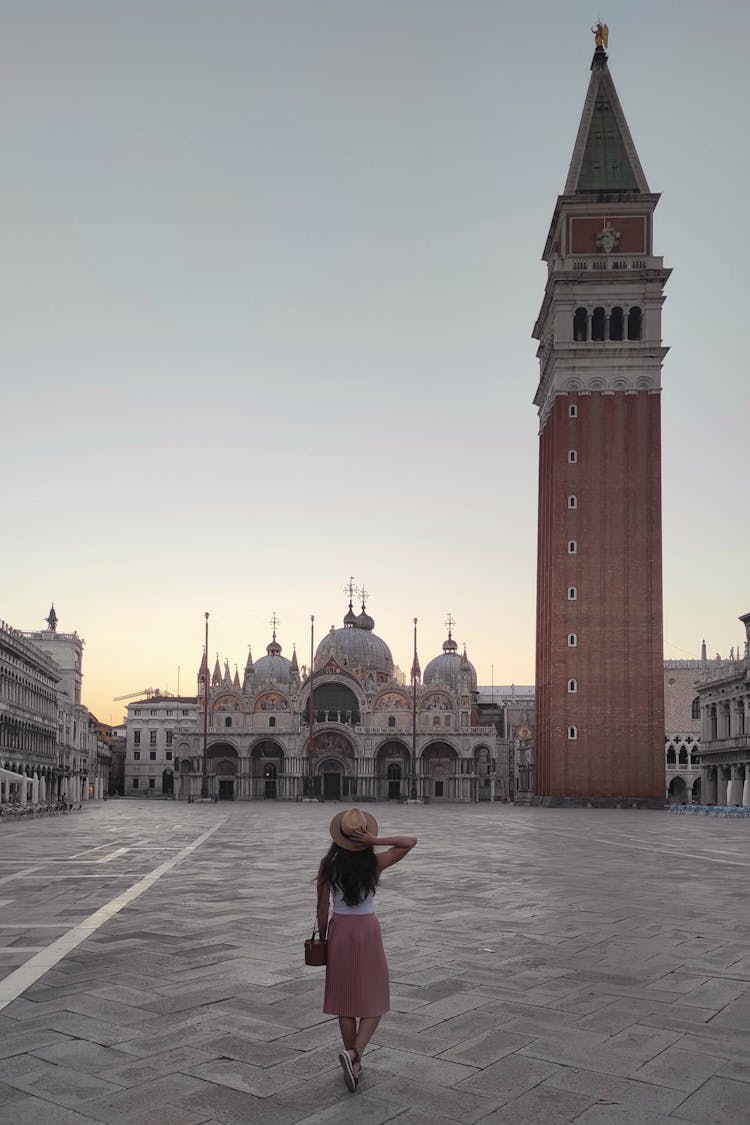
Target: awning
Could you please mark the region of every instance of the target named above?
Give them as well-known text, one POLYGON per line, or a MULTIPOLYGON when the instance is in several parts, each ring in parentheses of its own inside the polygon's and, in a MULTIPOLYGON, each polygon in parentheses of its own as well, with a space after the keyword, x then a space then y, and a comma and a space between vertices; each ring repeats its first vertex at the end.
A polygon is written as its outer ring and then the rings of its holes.
POLYGON ((14 783, 26 780, 30 782, 32 778, 29 778, 25 775, 14 772, 4 768, 0 767, 0 779, 1 781, 14 783))

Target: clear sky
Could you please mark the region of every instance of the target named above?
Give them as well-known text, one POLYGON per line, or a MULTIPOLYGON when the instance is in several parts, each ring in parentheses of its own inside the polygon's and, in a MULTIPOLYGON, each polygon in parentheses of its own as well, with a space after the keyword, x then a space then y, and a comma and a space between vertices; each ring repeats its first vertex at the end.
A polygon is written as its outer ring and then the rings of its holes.
MULTIPOLYGON (((284 652, 308 660, 310 613, 320 633, 342 620, 349 574, 372 590, 368 608, 402 668, 410 668, 412 617, 419 617, 421 665, 439 651, 449 610, 483 683, 533 683, 537 472, 536 361, 531 331, 544 290, 543 245, 557 194, 562 190, 588 82, 596 8, 576 0, 379 0, 5 0, 0 45, 0 176, 2 617, 20 629, 38 628, 54 599, 61 628, 86 638, 84 700, 102 719, 120 719, 113 696, 153 686, 194 691, 206 609, 211 612, 209 650, 234 663, 264 652, 275 610, 284 652)), ((701 639, 724 654, 742 638, 737 616, 749 610, 747 497, 747 221, 750 4, 721 0, 618 0, 607 7, 610 67, 651 189, 661 192, 654 249, 673 267, 664 319, 664 568, 666 657, 697 656, 701 639)))

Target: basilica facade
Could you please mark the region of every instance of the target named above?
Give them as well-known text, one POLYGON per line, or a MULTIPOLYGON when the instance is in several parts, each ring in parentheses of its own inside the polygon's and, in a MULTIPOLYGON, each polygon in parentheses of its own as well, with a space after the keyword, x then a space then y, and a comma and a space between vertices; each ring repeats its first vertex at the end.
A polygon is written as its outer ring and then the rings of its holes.
POLYGON ((422 677, 415 666, 416 687, 404 684, 385 641, 376 635, 373 620, 364 609, 355 615, 351 603, 340 628, 332 628, 315 650, 313 670, 300 669, 295 651, 288 659, 274 633, 263 657, 255 661, 249 656, 242 676, 217 662, 211 675, 205 653, 198 674, 198 694, 190 699, 151 698, 129 704, 125 790, 129 796, 149 790, 187 801, 207 796, 217 800, 320 799, 361 801, 414 799, 466 801, 495 798, 498 747, 496 727, 479 724, 477 674, 465 651, 461 654, 450 630, 441 652, 427 664, 422 677), (160 743, 169 744, 169 762, 159 760, 160 743))

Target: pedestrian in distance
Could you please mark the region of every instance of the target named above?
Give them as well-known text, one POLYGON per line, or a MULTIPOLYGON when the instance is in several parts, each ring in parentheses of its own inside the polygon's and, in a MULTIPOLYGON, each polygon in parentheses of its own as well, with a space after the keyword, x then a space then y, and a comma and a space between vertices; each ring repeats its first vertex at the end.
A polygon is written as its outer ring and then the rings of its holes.
POLYGON ((331 847, 320 863, 317 881, 318 893, 317 923, 320 936, 328 939, 324 1002, 324 1013, 338 1016, 343 1046, 338 1056, 348 1090, 353 1093, 358 1085, 363 1054, 382 1017, 390 1008, 389 978, 379 922, 374 910, 374 897, 382 872, 402 860, 417 843, 415 836, 378 837, 378 825, 374 816, 357 808, 350 808, 336 815, 330 823, 331 847), (386 847, 387 851, 376 853, 375 847, 386 847), (332 914, 329 924, 328 916, 332 899, 332 914))

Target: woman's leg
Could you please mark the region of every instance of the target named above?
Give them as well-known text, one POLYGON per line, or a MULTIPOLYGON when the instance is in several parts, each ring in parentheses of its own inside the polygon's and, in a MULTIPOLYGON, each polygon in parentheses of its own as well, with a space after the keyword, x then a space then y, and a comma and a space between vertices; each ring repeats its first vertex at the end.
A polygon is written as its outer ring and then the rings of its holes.
POLYGON ((355 1049, 355 1042, 357 1031, 357 1023, 355 1017, 349 1017, 339 1016, 339 1024, 344 1047, 351 1052, 355 1049))
POLYGON ((360 1061, 366 1047, 379 1024, 381 1017, 377 1016, 375 1017, 363 1017, 359 1022, 354 1043, 354 1049, 357 1053, 358 1061, 360 1061))

